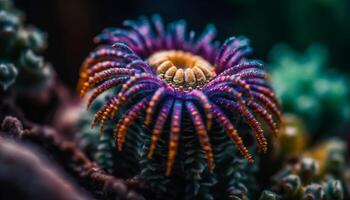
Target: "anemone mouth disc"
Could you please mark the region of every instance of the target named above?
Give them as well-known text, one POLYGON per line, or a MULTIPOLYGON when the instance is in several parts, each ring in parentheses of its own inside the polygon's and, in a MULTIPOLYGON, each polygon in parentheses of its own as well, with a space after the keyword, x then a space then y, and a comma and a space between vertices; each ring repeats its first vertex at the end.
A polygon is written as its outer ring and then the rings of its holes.
POLYGON ((183 89, 190 89, 199 88, 206 82, 212 79, 216 74, 213 67, 210 63, 200 56, 187 52, 179 50, 168 50, 164 51, 160 51, 153 54, 148 58, 148 63, 156 69, 157 74, 161 79, 165 79, 168 83, 176 88, 183 89))

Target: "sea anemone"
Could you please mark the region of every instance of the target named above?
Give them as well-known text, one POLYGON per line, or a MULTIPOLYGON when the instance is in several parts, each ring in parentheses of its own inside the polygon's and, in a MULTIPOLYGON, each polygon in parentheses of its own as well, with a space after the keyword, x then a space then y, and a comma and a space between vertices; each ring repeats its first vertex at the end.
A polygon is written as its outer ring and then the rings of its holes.
POLYGON ((135 21, 127 20, 124 24, 126 29, 112 28, 106 29, 94 39, 100 45, 85 61, 81 69, 78 89, 82 97, 92 90, 87 103, 89 107, 99 95, 115 87, 117 92, 105 103, 95 115, 92 125, 100 124, 101 133, 108 118, 113 119, 122 106, 126 111, 118 120, 115 129, 114 136, 120 150, 122 150, 128 128, 140 116, 144 121, 146 126, 152 129, 151 140, 148 156, 151 159, 156 149, 157 144, 166 126, 170 127, 168 148, 169 148, 166 174, 170 175, 175 158, 181 133, 187 124, 183 123, 186 117, 193 121, 194 132, 198 137, 201 147, 205 154, 210 172, 214 167, 214 157, 211 145, 209 132, 214 123, 223 128, 246 160, 253 162, 252 157, 244 143, 235 126, 237 119, 241 119, 254 131, 259 150, 263 152, 267 152, 267 140, 264 135, 263 123, 267 124, 275 136, 278 132, 278 125, 281 119, 278 103, 268 81, 267 74, 264 70, 261 62, 254 60, 247 60, 246 56, 252 52, 248 39, 241 37, 232 37, 228 39, 221 45, 214 41, 216 30, 212 25, 208 25, 204 32, 197 38, 194 31, 187 32, 185 20, 175 22, 165 27, 160 17, 156 15, 149 20, 143 17, 135 21))

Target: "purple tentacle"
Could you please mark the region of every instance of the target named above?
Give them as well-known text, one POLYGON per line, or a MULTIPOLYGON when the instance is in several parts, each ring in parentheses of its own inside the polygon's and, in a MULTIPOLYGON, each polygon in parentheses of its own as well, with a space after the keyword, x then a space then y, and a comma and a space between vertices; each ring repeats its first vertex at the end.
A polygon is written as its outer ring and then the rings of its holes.
POLYGON ((249 153, 247 148, 245 146, 242 139, 238 134, 237 131, 229 120, 225 115, 218 107, 214 105, 213 112, 215 116, 217 121, 221 124, 229 136, 233 141, 239 151, 246 160, 251 163, 254 162, 252 157, 249 153))
POLYGON ((152 45, 149 38, 150 37, 149 32, 149 27, 146 26, 148 25, 143 22, 145 22, 144 20, 146 19, 141 18, 139 21, 127 20, 123 23, 126 27, 130 28, 135 34, 142 45, 145 53, 145 55, 149 55, 152 51, 152 45))
POLYGON ((215 51, 212 49, 217 49, 211 44, 216 35, 216 29, 214 25, 208 25, 202 33, 195 44, 195 49, 194 53, 201 55, 208 60, 212 61, 212 53, 215 51))
POLYGON ((126 82, 129 78, 127 77, 121 77, 117 78, 114 78, 106 81, 94 89, 93 94, 89 97, 87 105, 87 108, 89 108, 93 102, 99 95, 113 87, 117 86, 126 82))
POLYGON ((131 32, 122 29, 118 29, 116 28, 112 29, 108 28, 110 29, 106 29, 100 34, 94 38, 94 42, 97 43, 104 43, 113 44, 117 42, 126 43, 134 52, 139 53, 140 53, 139 43, 132 34, 129 33, 131 32))
POLYGON ((263 79, 267 79, 268 77, 267 78, 267 74, 264 70, 256 69, 250 69, 242 71, 240 73, 232 75, 234 76, 232 77, 237 77, 237 76, 241 77, 241 79, 259 78, 263 79))
POLYGON ((219 74, 226 69, 240 63, 243 57, 251 53, 252 49, 249 46, 249 40, 243 37, 235 38, 236 37, 232 37, 227 40, 224 43, 220 49, 215 63, 216 69, 217 74, 219 74))
POLYGON ((210 102, 206 95, 202 92, 198 90, 193 90, 189 95, 200 101, 201 103, 200 105, 204 108, 206 116, 206 126, 207 130, 210 130, 212 125, 212 107, 210 102))
POLYGON ((181 100, 176 100, 174 105, 173 108, 173 114, 172 118, 170 135, 169 140, 169 148, 167 166, 166 171, 166 175, 169 176, 170 175, 177 151, 178 146, 178 142, 180 134, 181 126, 182 104, 183 104, 181 100))
POLYGON ((281 113, 279 110, 277 105, 270 100, 270 98, 266 97, 264 94, 255 92, 253 91, 252 93, 255 99, 256 98, 258 100, 265 106, 269 109, 271 113, 275 116, 278 121, 278 122, 282 122, 282 118, 281 113))
POLYGON ((192 102, 188 101, 186 103, 187 110, 188 110, 191 117, 197 134, 199 139, 200 144, 205 153, 207 159, 208 165, 209 170, 212 171, 214 167, 214 161, 212 149, 210 144, 209 137, 206 130, 203 122, 198 110, 194 104, 192 102))
POLYGON ((115 129, 114 137, 117 142, 118 146, 118 150, 121 151, 123 147, 123 145, 125 141, 127 131, 129 127, 139 115, 142 110, 144 110, 147 104, 148 100, 148 98, 144 98, 131 108, 127 111, 127 112, 120 120, 115 129))
POLYGON ((251 90, 265 95, 266 97, 270 98, 271 101, 275 104, 276 104, 277 107, 280 107, 279 103, 274 92, 271 88, 262 86, 252 85, 251 86, 251 90))
POLYGON ((246 80, 248 84, 262 86, 267 88, 271 88, 270 84, 266 79, 256 78, 251 78, 246 80))
POLYGON ((154 113, 156 109, 159 104, 159 103, 162 99, 170 94, 172 94, 171 93, 167 87, 160 87, 153 95, 149 103, 149 105, 146 111, 145 123, 146 125, 150 125, 151 121, 153 118, 154 113))
POLYGON ((129 68, 133 69, 134 68, 139 69, 142 71, 140 72, 144 72, 153 73, 155 76, 155 71, 153 67, 149 66, 147 63, 140 59, 139 60, 135 60, 129 63, 126 67, 129 68))
POLYGON ((254 130, 259 149, 260 151, 265 152, 267 151, 267 141, 264 135, 264 132, 260 123, 248 109, 246 108, 242 102, 238 101, 237 102, 230 100, 222 98, 217 98, 213 100, 217 102, 217 104, 218 104, 223 106, 229 109, 236 110, 239 114, 252 129, 254 130))
POLYGON ((166 121, 173 105, 174 99, 168 99, 164 104, 160 111, 155 124, 154 128, 152 132, 150 150, 149 148, 148 158, 150 159, 152 158, 155 151, 158 140, 159 140, 163 129, 166 121))
POLYGON ((263 64, 261 62, 257 61, 251 61, 247 62, 244 62, 240 64, 236 65, 235 65, 232 67, 227 69, 218 75, 221 76, 228 76, 232 75, 237 74, 242 71, 248 69, 263 69, 263 64))
POLYGON ((157 33, 157 37, 156 44, 157 48, 155 49, 159 50, 164 48, 165 42, 164 44, 165 31, 163 22, 160 16, 158 15, 153 15, 151 19, 155 27, 155 29, 157 33))
POLYGON ((173 26, 174 31, 171 31, 173 40, 174 48, 177 49, 183 49, 184 47, 185 40, 186 26, 186 22, 184 20, 180 20, 180 21, 174 23, 173 26))

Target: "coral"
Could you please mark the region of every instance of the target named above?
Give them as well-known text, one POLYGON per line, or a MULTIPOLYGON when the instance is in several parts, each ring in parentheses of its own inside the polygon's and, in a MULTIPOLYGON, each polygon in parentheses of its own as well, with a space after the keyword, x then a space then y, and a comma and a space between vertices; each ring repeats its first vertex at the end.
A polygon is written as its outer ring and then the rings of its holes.
POLYGON ((2 0, 0 3, 0 77, 0 83, 3 90, 8 90, 10 87, 16 90, 21 90, 25 89, 32 93, 45 88, 52 82, 53 76, 53 71, 50 65, 44 62, 43 57, 39 55, 46 49, 46 34, 32 26, 28 26, 24 24, 24 17, 23 13, 15 9, 12 4, 12 1, 6 0, 2 0))
MULTIPOLYGON (((327 159, 323 161, 332 166, 336 162, 338 163, 336 171, 343 170, 341 174, 337 173, 330 168, 324 170, 320 170, 319 160, 307 156, 303 156, 297 160, 293 160, 289 163, 273 177, 273 183, 271 191, 267 190, 262 193, 259 200, 276 199, 296 199, 294 200, 305 199, 339 200, 344 199, 344 181, 345 175, 344 160, 340 161, 340 160, 335 161, 336 157, 344 159, 344 149, 339 152, 338 148, 333 146, 327 153, 327 159)), ((335 144, 339 146, 339 143, 335 144)))
POLYGON ((201 148, 205 153, 209 171, 214 170, 214 156, 209 135, 213 122, 222 127, 234 142, 240 152, 249 162, 253 160, 235 126, 238 120, 230 120, 231 116, 242 118, 254 131, 259 150, 263 152, 267 152, 267 143, 261 123, 257 116, 270 127, 273 133, 277 135, 280 116, 277 101, 267 80, 267 75, 263 69, 263 65, 257 61, 250 61, 245 58, 251 51, 248 40, 242 37, 233 37, 227 40, 220 46, 216 42, 212 42, 215 35, 215 29, 211 25, 196 39, 193 31, 187 34, 184 21, 176 22, 168 26, 166 31, 160 17, 156 15, 152 17, 152 26, 147 19, 143 17, 136 21, 125 21, 126 29, 110 28, 103 31, 95 40, 100 45, 85 61, 81 70, 81 76, 78 86, 81 96, 85 96, 88 90, 93 89, 92 93, 87 103, 89 107, 99 95, 109 89, 118 87, 115 92, 96 114, 92 122, 93 126, 100 123, 100 131, 103 132, 106 121, 110 118, 114 120, 115 115, 121 107, 125 108, 126 113, 121 116, 115 130, 114 137, 118 144, 118 149, 122 150, 128 128, 140 114, 145 113, 144 120, 146 125, 152 129, 148 158, 152 158, 165 127, 169 125, 168 160, 166 167, 166 175, 170 175, 183 129, 185 118, 190 118, 193 123, 193 131, 197 134, 201 148))
POLYGON ((3 63, 1 64, 0 65, 0 83, 2 87, 3 90, 5 90, 14 83, 17 77, 18 73, 17 69, 15 68, 13 64, 9 63, 3 63))
POLYGON ((326 69, 327 52, 320 46, 316 45, 312 46, 303 54, 298 54, 286 46, 282 45, 277 47, 272 51, 270 64, 272 81, 273 86, 281 101, 284 111, 292 113, 302 117, 310 132, 315 138, 331 133, 332 135, 336 134, 343 133, 350 120, 350 105, 348 101, 350 93, 349 89, 346 87, 349 83, 345 77, 340 74, 330 70, 326 69))
POLYGON ((308 133, 305 126, 303 122, 298 116, 290 114, 287 114, 283 115, 283 120, 284 124, 283 127, 280 132, 278 140, 278 143, 275 143, 274 153, 276 154, 280 154, 281 156, 296 155, 301 153, 304 151, 310 140, 308 133))
POLYGON ((280 133, 279 143, 275 149, 274 154, 278 155, 274 160, 274 167, 269 166, 272 170, 274 174, 272 177, 268 176, 272 184, 267 184, 260 197, 260 200, 277 199, 297 200, 302 199, 317 199, 328 200, 347 199, 348 195, 347 189, 349 184, 348 175, 349 172, 346 166, 346 160, 347 148, 345 143, 336 139, 320 142, 314 146, 310 145, 309 135, 301 122, 296 116, 290 115, 285 115, 284 120, 285 124, 280 133), (285 162, 280 166, 280 161, 285 162), (289 144, 287 140, 291 142, 289 144))
POLYGON ((254 160, 243 141, 250 143, 251 152, 256 149, 251 140, 256 137, 258 150, 262 152, 267 152, 267 140, 264 134, 266 125, 275 136, 278 131, 278 124, 281 120, 278 103, 267 79, 267 75, 261 62, 245 58, 252 52, 248 40, 243 37, 231 37, 221 45, 213 41, 216 31, 211 24, 197 39, 193 31, 187 34, 185 21, 177 21, 165 28, 160 17, 155 15, 150 23, 144 16, 136 21, 125 21, 126 29, 112 28, 106 29, 94 39, 99 45, 84 62, 81 71, 78 89, 82 97, 90 93, 86 101, 94 114, 82 114, 87 117, 82 121, 78 140, 84 150, 109 172, 119 176, 131 177, 138 175, 145 178, 152 186, 167 196, 205 199, 234 197, 241 198, 251 196, 247 190, 254 190, 253 175, 257 168, 256 164, 248 164, 254 160), (101 137, 97 136, 98 129, 88 129, 88 117, 94 126, 100 123, 101 137), (183 187, 173 188, 175 182, 182 182, 183 187), (231 147, 232 141, 237 147, 231 147), (246 162, 238 155, 242 154, 246 162), (218 183, 222 184, 222 188, 218 187, 218 183), (117 140, 113 145, 112 140, 117 140))
POLYGON ((325 134, 334 135, 343 131, 350 112, 345 78, 324 68, 326 55, 320 46, 311 47, 302 57, 283 46, 273 52, 272 80, 285 108, 289 113, 281 116, 279 103, 262 62, 247 58, 252 52, 249 40, 244 37, 232 37, 221 43, 215 40, 216 30, 212 24, 197 36, 194 31, 187 31, 186 22, 182 20, 164 25, 161 18, 155 14, 150 20, 144 17, 134 21, 126 20, 124 28, 106 28, 94 40, 98 47, 86 58, 81 69, 78 89, 82 102, 77 96, 72 96, 54 74, 52 69, 40 55, 46 49, 46 35, 38 29, 24 24, 24 14, 14 8, 11 0, 0 0, 0 183, 4 183, 0 190, 0 199, 122 199, 131 200, 154 199, 224 199, 245 200, 252 199, 317 200, 336 200, 349 199, 350 173, 347 161, 347 144, 336 139, 318 140, 325 134))
MULTIPOLYGON (((259 160, 256 160, 255 164, 250 164, 245 160, 239 156, 239 153, 222 129, 218 126, 213 133, 214 142, 214 154, 217 155, 216 166, 214 170, 214 174, 208 172, 205 159, 196 140, 196 135, 193 134, 193 129, 189 128, 183 131, 186 143, 182 144, 183 148, 179 150, 179 161, 184 163, 182 165, 176 164, 171 178, 165 176, 163 170, 165 166, 164 160, 167 156, 167 151, 166 142, 160 138, 158 150, 155 154, 154 160, 149 160, 147 154, 150 141, 149 135, 147 127, 141 126, 137 123, 133 123, 128 131, 128 139, 125 143, 125 147, 123 151, 117 151, 113 138, 113 131, 114 123, 110 121, 106 122, 105 133, 101 136, 97 135, 98 129, 96 128, 91 129, 89 122, 93 119, 94 113, 108 97, 108 95, 101 98, 98 98, 96 104, 92 105, 92 109, 86 113, 81 114, 86 117, 80 122, 80 130, 77 139, 79 146, 104 169, 114 176, 126 178, 126 179, 139 176, 144 177, 156 192, 152 192, 148 199, 183 199, 181 198, 194 199, 226 198, 233 197, 245 199, 252 196, 257 189, 254 176, 257 172, 258 168, 257 164, 259 160)), ((251 147, 250 151, 254 151, 254 147, 251 147)))

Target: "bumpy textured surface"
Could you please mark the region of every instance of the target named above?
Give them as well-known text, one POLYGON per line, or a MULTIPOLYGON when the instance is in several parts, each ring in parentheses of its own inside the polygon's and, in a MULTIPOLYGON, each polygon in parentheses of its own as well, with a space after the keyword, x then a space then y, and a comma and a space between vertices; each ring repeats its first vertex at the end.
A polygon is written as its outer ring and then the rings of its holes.
POLYGON ((78 139, 82 147, 106 170, 113 174, 128 178, 139 175, 145 178, 160 193, 158 197, 197 199, 236 198, 244 199, 253 196, 257 187, 254 183, 254 175, 257 169, 257 163, 251 164, 253 160, 258 161, 258 156, 253 158, 247 150, 267 152, 267 142, 265 131, 277 134, 281 118, 278 103, 267 79, 267 75, 261 62, 254 60, 249 60, 245 57, 252 52, 248 39, 241 37, 228 38, 221 46, 218 42, 213 42, 216 30, 210 24, 198 38, 193 31, 187 32, 185 21, 178 21, 164 27, 161 18, 156 15, 149 20, 143 17, 136 21, 125 21, 126 29, 108 28, 94 39, 99 45, 84 62, 81 71, 78 89, 82 97, 88 94, 87 104, 91 109, 81 124, 81 133, 78 139), (88 123, 91 119, 93 127, 99 123, 102 136, 98 136, 97 129, 90 129, 88 123), (253 142, 255 137, 257 144, 257 149, 253 142))
POLYGON ((344 199, 347 173, 348 173, 345 164, 345 157, 346 153, 345 144, 339 141, 330 141, 319 145, 310 150, 306 151, 299 159, 290 161, 278 172, 271 178, 273 183, 271 190, 267 190, 262 193, 260 200, 276 199, 307 200, 340 200, 344 199))
POLYGON ((171 134, 163 136, 168 139, 168 161, 166 165, 166 175, 170 175, 177 151, 185 120, 190 119, 192 124, 185 125, 192 127, 199 140, 199 144, 204 152, 209 170, 213 171, 215 163, 211 142, 215 142, 208 134, 214 124, 221 126, 233 141, 239 152, 250 162, 254 162, 252 157, 244 143, 235 124, 241 119, 254 131, 259 151, 267 152, 267 140, 265 136, 262 123, 266 123, 272 132, 276 135, 278 131, 278 124, 281 120, 278 104, 273 91, 267 80, 267 75, 260 62, 247 60, 246 57, 251 51, 248 40, 242 37, 233 37, 228 39, 221 45, 213 41, 215 34, 214 26, 208 26, 198 38, 192 30, 187 34, 185 21, 174 22, 165 28, 159 16, 153 16, 151 22, 143 17, 136 21, 125 21, 126 29, 110 28, 105 30, 94 39, 100 45, 85 61, 81 70, 81 76, 78 86, 81 96, 85 96, 88 91, 92 89, 92 93, 87 103, 89 107, 99 95, 112 88, 117 88, 114 94, 103 105, 96 114, 92 124, 96 125, 100 122, 100 131, 103 132, 105 125, 109 118, 114 120, 117 112, 123 107, 126 111, 118 120, 114 135, 119 151, 123 148, 127 135, 127 130, 137 117, 145 113, 143 119, 147 127, 152 130, 150 134, 151 140, 149 146, 148 159, 153 158, 158 143, 165 131, 171 134), (170 130, 164 131, 167 125, 170 130))
POLYGON ((33 92, 37 91, 49 84, 52 78, 52 69, 43 59, 39 54, 43 52, 46 48, 46 35, 38 29, 32 26, 28 26, 24 24, 24 17, 23 13, 15 9, 12 4, 12 1, 6 0, 1 0, 0 3, 0 84, 3 90, 7 90, 14 84, 13 88, 18 89, 32 89, 29 91, 33 92))
MULTIPOLYGON (((113 92, 107 92, 107 96, 101 96, 88 112, 81 114, 86 117, 81 121, 80 130, 77 140, 81 148, 104 169, 115 176, 125 178, 131 178, 137 176, 144 177, 149 185, 157 191, 155 196, 153 195, 146 199, 218 199, 237 198, 246 199, 249 197, 254 197, 255 192, 258 188, 256 184, 255 176, 258 169, 258 160, 253 164, 248 163, 245 159, 240 157, 239 153, 232 143, 229 138, 220 127, 216 127, 209 133, 213 139, 212 143, 216 166, 213 173, 209 172, 205 156, 201 150, 200 145, 194 133, 193 127, 189 126, 182 131, 182 137, 180 140, 180 147, 171 177, 165 176, 164 172, 168 150, 166 140, 160 138, 158 148, 152 160, 148 159, 148 147, 151 143, 150 136, 150 130, 139 121, 131 125, 127 132, 128 138, 125 142, 125 146, 122 152, 118 152, 113 137, 113 128, 115 124, 109 121, 106 124, 105 131, 101 137, 95 132, 99 132, 97 128, 91 129, 89 122, 93 119, 94 113, 113 92)), ((250 135, 249 129, 245 128, 246 132, 242 134, 250 135)), ((191 124, 189 117, 184 123, 191 124)), ((254 144, 249 150, 254 151, 254 144)), ((252 141, 251 137, 246 140, 252 141)), ((122 110, 119 114, 123 114, 122 110)), ((168 125, 165 129, 169 129, 168 125)))
POLYGON ((260 196, 260 200, 275 200, 279 199, 288 200, 327 200, 348 199, 349 175, 346 158, 347 152, 347 146, 345 142, 335 139, 329 139, 325 141, 317 143, 317 145, 311 145, 310 135, 302 122, 297 116, 288 114, 284 116, 284 125, 280 133, 279 143, 275 145, 274 152, 274 156, 271 156, 269 162, 260 166, 260 170, 258 174, 265 173, 267 179, 263 182, 264 188, 260 196))
POLYGON ((327 66, 327 52, 321 46, 315 45, 310 47, 305 53, 301 54, 296 53, 287 46, 283 45, 276 47, 271 53, 272 61, 270 65, 272 81, 273 86, 281 101, 284 112, 288 112, 296 114, 302 118, 313 136, 317 138, 327 135, 332 135, 344 133, 346 127, 349 127, 350 117, 350 108, 349 97, 350 99, 349 81, 341 74, 326 68, 327 66))

